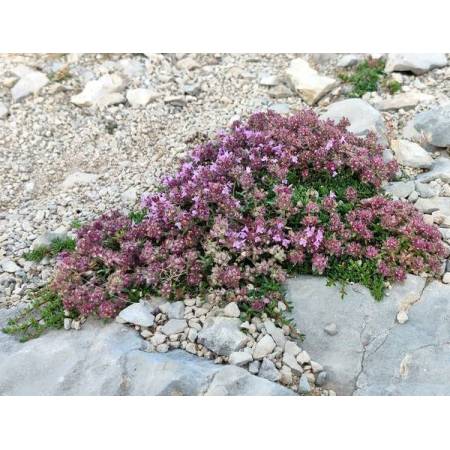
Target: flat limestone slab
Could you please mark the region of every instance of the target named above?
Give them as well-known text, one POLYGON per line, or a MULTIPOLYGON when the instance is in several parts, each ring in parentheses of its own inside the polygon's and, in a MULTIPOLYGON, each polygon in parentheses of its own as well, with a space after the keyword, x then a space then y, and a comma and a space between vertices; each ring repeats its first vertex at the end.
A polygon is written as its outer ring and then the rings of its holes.
MULTIPOLYGON (((211 361, 177 350, 162 354, 146 352, 146 342, 132 329, 117 323, 104 324, 99 321, 88 321, 80 331, 54 331, 23 344, 16 341, 13 337, 0 333, 0 395, 296 395, 292 391, 282 386, 251 374, 244 369, 234 366, 216 365, 211 361)), ((10 313, 5 310, 0 310, 0 328, 4 326, 10 313)))
POLYGON ((363 368, 357 383, 356 395, 450 395, 450 286, 433 280, 425 289, 419 302, 413 305, 408 313, 409 319, 407 323, 393 327, 382 342, 368 346, 363 364, 363 368))
MULTIPOLYGON (((307 336, 301 346, 318 361, 323 365, 328 374, 327 388, 335 390, 338 395, 353 395, 363 368, 362 364, 368 347, 380 343, 397 327, 405 327, 396 322, 396 315, 400 309, 408 309, 408 306, 419 299, 425 284, 424 279, 410 274, 405 283, 394 286, 387 297, 379 303, 374 300, 367 289, 359 285, 348 286, 346 296, 341 300, 340 286, 328 287, 326 277, 300 276, 287 282, 287 295, 293 306, 292 315, 302 333, 307 336), (331 323, 337 324, 337 335, 331 336, 323 329, 331 323)), ((377 364, 383 364, 382 356, 377 364)))

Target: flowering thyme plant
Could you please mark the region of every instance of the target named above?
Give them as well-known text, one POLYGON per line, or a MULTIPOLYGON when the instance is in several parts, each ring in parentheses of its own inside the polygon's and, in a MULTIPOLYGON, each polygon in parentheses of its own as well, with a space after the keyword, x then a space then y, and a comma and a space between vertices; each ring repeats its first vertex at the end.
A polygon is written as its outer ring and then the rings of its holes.
POLYGON ((79 230, 76 251, 60 255, 52 288, 61 295, 65 309, 85 316, 91 314, 106 318, 113 317, 129 302, 150 292, 172 299, 201 294, 211 302, 238 301, 242 311, 255 313, 263 311, 273 315, 279 301, 284 301, 281 286, 289 274, 302 273, 324 274, 334 281, 364 283, 378 299, 382 297, 386 281, 403 281, 407 272, 435 274, 439 269, 441 259, 445 254, 438 229, 424 222, 420 213, 407 203, 392 200, 377 194, 383 182, 392 179, 398 168, 394 161, 386 163, 374 134, 362 139, 345 130, 348 123, 344 119, 338 124, 320 120, 312 110, 305 110, 288 118, 271 112, 253 114, 247 123, 235 122, 230 132, 221 132, 214 141, 196 147, 174 175, 163 180, 160 192, 143 196, 142 212, 129 218, 117 212, 107 213, 79 230))

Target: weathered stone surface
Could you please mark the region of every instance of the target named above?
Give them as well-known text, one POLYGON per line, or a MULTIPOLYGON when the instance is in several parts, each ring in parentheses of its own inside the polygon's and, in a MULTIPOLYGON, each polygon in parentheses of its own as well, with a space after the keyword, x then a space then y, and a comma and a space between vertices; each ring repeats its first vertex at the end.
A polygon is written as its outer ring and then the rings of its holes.
POLYGON ((302 347, 313 355, 315 359, 321 362, 328 375, 327 386, 341 395, 349 395, 353 393, 356 381, 361 370, 361 363, 366 347, 369 343, 381 343, 396 322, 396 314, 405 304, 409 305, 419 298, 425 283, 424 279, 409 274, 405 283, 394 286, 387 296, 379 303, 374 300, 367 289, 359 285, 353 285, 346 288, 347 295, 341 300, 340 286, 328 287, 326 277, 301 276, 287 282, 287 297, 293 304, 293 317, 297 325, 305 335, 302 347), (324 327, 333 321, 339 330, 338 334, 331 336, 323 332, 324 327))
POLYGON ((427 102, 433 100, 433 96, 426 94, 418 92, 411 91, 409 92, 397 94, 389 98, 381 100, 374 105, 378 110, 383 111, 394 111, 400 109, 407 110, 413 108, 422 102, 427 102))
POLYGON ((205 324, 205 326, 199 333, 197 338, 198 342, 206 347, 210 350, 220 355, 228 356, 233 352, 237 351, 244 347, 248 339, 246 335, 240 331, 240 320, 236 318, 216 317, 214 318, 209 318, 205 324))
POLYGON ((450 183, 450 159, 447 157, 439 157, 433 161, 431 166, 431 170, 418 175, 416 179, 420 182, 424 183, 428 183, 434 180, 439 179, 447 183, 450 183))
MULTIPOLYGON (((99 321, 87 321, 81 331, 54 331, 21 345, 13 337, 0 333, 0 395, 295 395, 291 390, 251 374, 239 367, 215 365, 212 361, 196 357, 180 350, 163 353, 149 353, 145 351, 148 345, 135 331, 123 325, 113 323, 106 325, 99 321)), ((12 315, 12 311, 0 310, 0 327, 4 326, 8 317, 12 315)))
POLYGON ((386 63, 385 71, 388 73, 393 72, 405 72, 403 71, 411 72, 417 75, 425 73, 432 69, 447 66, 447 56, 443 53, 412 53, 408 54, 404 53, 396 53, 394 54, 389 54, 386 63))
POLYGON ((418 114, 414 118, 412 123, 415 130, 423 134, 429 143, 438 147, 450 147, 450 103, 445 104, 447 105, 440 106, 418 114))
POLYGON ((300 58, 298 58, 291 61, 290 65, 286 72, 289 80, 298 95, 310 105, 314 104, 330 91, 338 84, 335 79, 325 76, 319 74, 315 69, 311 68, 307 61, 300 58))
POLYGON ((402 325, 394 326, 381 341, 370 343, 367 347, 362 369, 356 384, 355 395, 450 395, 450 287, 437 281, 433 281, 425 289, 419 302, 413 305, 408 312, 409 320, 402 325))
POLYGON ((430 168, 432 164, 433 160, 430 154, 420 146, 414 142, 410 142, 406 140, 401 139, 399 140, 393 140, 391 144, 392 149, 395 155, 398 162, 403 165, 415 168, 430 168))
POLYGON ((384 120, 381 114, 367 102, 361 99, 345 99, 331 104, 321 116, 322 119, 330 119, 338 123, 345 116, 350 122, 348 130, 360 136, 365 136, 370 131, 374 132, 378 135, 379 139, 382 144, 387 144, 386 131, 384 120))
POLYGON ((124 309, 119 313, 119 318, 124 322, 145 327, 151 327, 154 323, 155 317, 152 313, 152 309, 150 305, 145 301, 140 301, 142 302, 132 304, 124 309))

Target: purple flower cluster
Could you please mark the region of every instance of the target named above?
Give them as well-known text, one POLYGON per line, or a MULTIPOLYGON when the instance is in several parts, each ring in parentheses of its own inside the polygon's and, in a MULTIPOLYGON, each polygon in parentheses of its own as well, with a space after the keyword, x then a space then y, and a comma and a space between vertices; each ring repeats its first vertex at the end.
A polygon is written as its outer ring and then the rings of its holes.
POLYGON ((307 185, 318 173, 333 177, 347 170, 358 180, 377 188, 396 173, 396 162, 385 163, 375 137, 360 138, 346 131, 346 122, 321 121, 313 111, 307 110, 286 118, 271 112, 253 114, 247 124, 235 122, 230 133, 221 132, 215 141, 196 147, 175 175, 163 179, 161 192, 143 196, 142 206, 148 213, 138 224, 116 212, 106 214, 79 230, 76 252, 61 255, 54 283, 55 288, 61 293, 65 307, 85 315, 96 314, 101 317, 113 317, 125 306, 130 288, 143 287, 166 297, 176 299, 192 294, 204 293, 211 301, 218 300, 247 302, 257 311, 272 301, 281 299, 279 291, 268 291, 259 296, 259 286, 268 280, 281 284, 292 269, 306 267, 318 274, 326 273, 330 258, 352 257, 375 259, 380 272, 386 279, 403 280, 406 270, 418 273, 423 271, 436 272, 445 252, 437 229, 424 223, 419 213, 410 205, 380 197, 360 199, 357 190, 349 186, 342 199, 330 191, 325 197, 309 191, 308 202, 299 201, 296 195, 298 186, 307 185), (352 202, 353 208, 349 211, 339 210, 343 201, 352 202), (388 238, 380 241, 380 227, 388 238))

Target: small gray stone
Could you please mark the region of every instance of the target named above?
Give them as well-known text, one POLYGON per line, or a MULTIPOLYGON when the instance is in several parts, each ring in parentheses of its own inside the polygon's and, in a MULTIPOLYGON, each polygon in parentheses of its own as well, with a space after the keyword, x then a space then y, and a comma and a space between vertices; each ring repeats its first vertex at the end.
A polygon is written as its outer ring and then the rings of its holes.
POLYGON ((240 315, 240 311, 238 306, 236 302, 232 302, 228 304, 227 304, 223 311, 225 316, 227 317, 238 318, 240 315))
POLYGON ((271 320, 268 319, 264 321, 264 326, 267 332, 274 340, 277 346, 282 347, 280 348, 284 349, 286 342, 286 338, 281 328, 277 327, 271 320))
POLYGON ((304 59, 296 58, 290 62, 290 65, 286 72, 287 77, 298 95, 310 105, 317 103, 320 99, 334 88, 339 83, 334 79, 327 76, 321 75, 314 69, 304 59))
POLYGON ((270 381, 274 382, 279 381, 279 380, 281 376, 279 372, 272 361, 266 358, 264 358, 261 364, 258 375, 270 381))
POLYGON ((150 306, 146 301, 140 301, 139 303, 135 303, 122 310, 119 314, 120 319, 128 323, 140 326, 147 327, 151 327, 154 323, 155 317, 152 313, 152 310, 150 306))
POLYGON ((8 258, 5 258, 0 261, 0 265, 3 271, 10 273, 14 273, 21 270, 21 269, 15 262, 8 258))
POLYGON ((326 371, 322 371, 317 375, 315 383, 318 387, 322 387, 326 382, 327 378, 327 373, 326 371))
POLYGON ((284 353, 282 361, 283 361, 283 363, 290 367, 293 373, 297 375, 301 375, 303 373, 303 369, 302 368, 298 363, 296 359, 292 354, 288 353, 284 353))
POLYGON ((394 140, 391 142, 391 146, 394 153, 398 162, 403 165, 415 168, 430 168, 432 164, 433 160, 429 153, 416 143, 407 141, 408 140, 399 139, 401 140, 394 140))
POLYGON ((268 355, 273 351, 276 346, 276 344, 272 337, 269 335, 265 335, 256 345, 253 352, 253 358, 256 359, 261 359, 268 355))
POLYGON ((166 324, 161 327, 160 331, 167 336, 180 333, 184 331, 187 327, 187 323, 186 320, 182 319, 170 319, 166 324))
POLYGON ((284 84, 280 84, 272 88, 270 88, 268 93, 271 98, 273 98, 277 99, 290 97, 294 95, 292 91, 286 86, 284 84))
POLYGON ((96 80, 88 81, 82 92, 71 97, 71 102, 79 106, 91 106, 104 107, 124 102, 126 98, 120 93, 124 90, 125 86, 124 80, 118 74, 107 74, 96 80))
POLYGON ((160 311, 167 315, 169 319, 183 319, 184 317, 185 310, 185 306, 183 301, 179 301, 175 302, 168 302, 164 303, 159 306, 160 311))
POLYGON ((135 89, 128 89, 126 97, 131 106, 136 107, 142 106, 146 106, 149 102, 154 100, 158 98, 159 94, 151 89, 141 88, 135 89))
POLYGON ((301 394, 307 394, 311 393, 311 386, 310 386, 308 378, 306 374, 302 374, 300 378, 298 388, 298 393, 301 394))
POLYGON ((186 84, 182 86, 182 90, 184 94, 194 96, 198 96, 201 92, 201 88, 199 85, 195 84, 186 84))
POLYGON ((248 369, 250 373, 254 374, 258 374, 259 370, 261 364, 260 361, 253 361, 249 364, 249 368, 248 369))
POLYGON ((30 71, 22 76, 21 77, 11 90, 11 94, 14 100, 17 101, 31 94, 35 94, 48 83, 49 80, 45 74, 41 72, 32 70, 30 68, 30 71))
POLYGON ((328 323, 324 328, 324 330, 328 335, 333 336, 334 336, 338 333, 337 326, 334 322, 330 322, 332 323, 328 323))
POLYGON ((229 363, 238 366, 242 366, 252 361, 253 359, 251 354, 247 352, 243 351, 238 351, 240 352, 232 352, 230 356, 229 357, 229 363))
POLYGON ((70 330, 71 328, 72 323, 72 319, 68 318, 64 318, 64 329, 66 330, 70 330))
POLYGON ((279 84, 279 79, 277 76, 273 75, 262 74, 259 80, 259 84, 263 86, 273 87, 279 84))
POLYGON ((287 340, 285 344, 284 351, 286 353, 293 354, 291 355, 296 356, 299 354, 301 350, 295 342, 288 340, 287 340))
POLYGON ((156 347, 156 351, 160 353, 164 353, 168 352, 169 348, 168 344, 166 343, 162 343, 164 344, 161 344, 156 347))
POLYGON ((233 352, 237 351, 244 347, 248 341, 248 337, 240 331, 240 320, 236 318, 216 317, 209 317, 202 329, 198 334, 197 342, 203 345, 210 350, 219 355, 228 356, 233 352))

